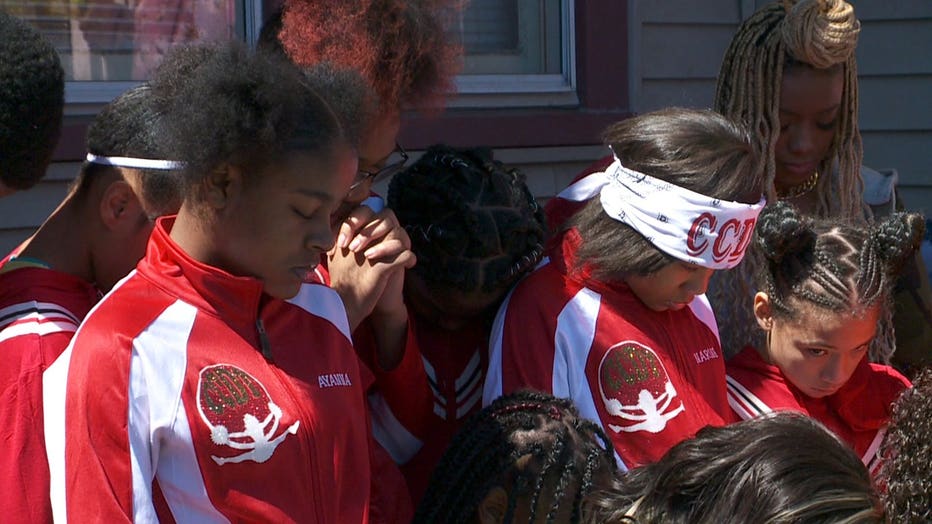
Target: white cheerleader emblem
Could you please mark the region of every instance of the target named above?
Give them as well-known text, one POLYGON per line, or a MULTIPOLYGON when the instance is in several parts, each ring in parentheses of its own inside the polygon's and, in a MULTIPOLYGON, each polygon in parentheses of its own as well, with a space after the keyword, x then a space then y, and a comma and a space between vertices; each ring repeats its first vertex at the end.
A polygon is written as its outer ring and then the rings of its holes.
POLYGON ((212 459, 219 465, 242 462, 248 460, 260 463, 267 461, 282 441, 290 434, 295 435, 301 421, 297 421, 277 435, 283 414, 281 408, 273 402, 264 386, 244 370, 230 364, 220 364, 201 369, 197 393, 197 406, 202 419, 211 430, 211 440, 214 444, 245 452, 227 457, 211 455, 212 459))
POLYGON ((606 424, 615 433, 645 431, 657 434, 666 428, 667 423, 685 410, 683 403, 677 397, 677 393, 662 362, 651 349, 637 342, 625 341, 615 345, 606 352, 599 366, 599 386, 601 399, 608 414, 620 420, 618 424, 606 424))

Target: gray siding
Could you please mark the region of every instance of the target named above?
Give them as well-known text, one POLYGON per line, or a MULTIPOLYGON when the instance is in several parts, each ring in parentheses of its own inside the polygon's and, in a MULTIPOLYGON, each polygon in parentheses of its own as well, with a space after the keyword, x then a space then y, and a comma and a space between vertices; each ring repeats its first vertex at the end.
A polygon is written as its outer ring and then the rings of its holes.
POLYGON ((10 251, 29 236, 59 204, 67 193, 70 184, 80 167, 80 163, 58 163, 51 166, 46 176, 32 189, 15 193, 0 200, 0 259, 10 251))
MULTIPOLYGON (((899 172, 901 194, 908 207, 932 213, 932 73, 932 3, 927 0, 852 0, 862 25, 857 54, 860 83, 860 119, 865 151, 865 164, 875 168, 896 168, 899 172)), ((724 51, 740 21, 768 2, 755 0, 630 0, 631 19, 630 46, 632 109, 637 113, 672 105, 711 107, 717 74, 724 51)))

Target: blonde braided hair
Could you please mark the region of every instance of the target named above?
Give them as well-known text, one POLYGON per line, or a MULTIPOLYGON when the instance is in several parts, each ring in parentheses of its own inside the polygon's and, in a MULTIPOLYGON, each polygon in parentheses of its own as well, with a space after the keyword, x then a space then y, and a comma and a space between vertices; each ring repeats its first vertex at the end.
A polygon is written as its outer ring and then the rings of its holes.
MULTIPOLYGON (((780 90, 785 68, 800 65, 823 69, 841 66, 844 79, 843 93, 836 131, 827 156, 820 163, 817 170, 825 176, 820 176, 815 188, 817 199, 815 214, 819 217, 835 217, 858 220, 868 218, 871 212, 862 200, 863 186, 860 176, 862 145, 858 124, 858 88, 855 52, 860 26, 852 6, 843 0, 784 0, 764 6, 741 24, 726 51, 718 78, 713 109, 746 125, 752 132, 752 141, 760 154, 768 202, 777 202, 775 186, 776 167, 774 153, 780 130, 779 111, 780 90)), ((723 349, 728 357, 735 354, 747 344, 759 346, 763 343, 763 332, 758 329, 752 315, 754 276, 763 268, 761 257, 750 250, 745 262, 731 272, 718 272, 713 279, 710 294, 720 325, 723 349)), ((870 354, 873 360, 888 361, 894 347, 891 314, 886 311, 870 354)))

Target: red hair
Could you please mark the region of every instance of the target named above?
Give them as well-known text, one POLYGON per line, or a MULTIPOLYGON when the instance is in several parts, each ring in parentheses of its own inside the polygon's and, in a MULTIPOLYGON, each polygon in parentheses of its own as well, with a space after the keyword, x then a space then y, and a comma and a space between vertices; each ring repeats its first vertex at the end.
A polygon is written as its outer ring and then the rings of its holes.
POLYGON ((302 67, 328 61, 338 68, 355 69, 361 73, 379 97, 380 111, 386 113, 413 106, 424 108, 441 106, 446 93, 452 90, 452 79, 460 67, 461 46, 451 40, 446 22, 461 6, 462 0, 343 0, 336 2, 321 0, 286 0, 279 40, 291 60, 302 67))

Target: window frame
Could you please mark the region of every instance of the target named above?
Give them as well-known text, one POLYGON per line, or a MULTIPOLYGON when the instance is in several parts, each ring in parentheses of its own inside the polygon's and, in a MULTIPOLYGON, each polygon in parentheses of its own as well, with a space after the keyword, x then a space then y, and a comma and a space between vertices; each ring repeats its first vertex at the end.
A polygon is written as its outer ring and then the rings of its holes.
MULTIPOLYGON (((93 116, 104 106, 125 91, 142 83, 140 80, 111 81, 79 80, 65 81, 65 116, 93 116)), ((242 21, 238 20, 236 24, 240 37, 250 45, 254 45, 257 40, 263 17, 263 0, 233 0, 237 2, 236 10, 242 21)))
MULTIPOLYGON (((580 104, 576 89, 575 0, 560 0, 561 56, 561 72, 557 74, 459 75, 453 80, 457 91, 451 98, 448 107, 455 108, 557 107, 568 107, 580 104)), ((65 98, 67 115, 92 115, 124 91, 138 85, 142 81, 104 81, 81 80, 66 82, 65 98)), ((240 0, 237 9, 243 20, 243 37, 250 46, 257 41, 262 22, 266 14, 276 7, 275 2, 264 2, 260 0, 240 0)))
MULTIPOLYGON (((522 78, 496 84, 498 92, 482 92, 481 82, 493 83, 491 79, 478 78, 463 82, 463 92, 449 101, 446 111, 439 115, 406 113, 400 139, 406 148, 415 150, 441 141, 462 146, 484 146, 496 148, 565 146, 599 144, 599 133, 609 124, 631 116, 628 40, 631 36, 628 7, 631 0, 565 0, 572 8, 565 20, 570 26, 572 41, 570 56, 572 86, 554 86, 559 79, 542 77, 534 93, 534 79, 522 78), (605 34, 612 35, 613 46, 605 46, 605 34), (524 82, 524 90, 514 84, 524 82)), ((110 87, 95 85, 72 87, 66 103, 66 118, 61 139, 55 154, 55 161, 67 161, 83 158, 84 135, 91 116, 125 88, 137 83, 132 82, 121 85, 114 83, 110 87), (111 98, 100 97, 99 93, 112 93, 111 98)), ((278 7, 280 0, 244 0, 250 4, 256 23, 245 27, 251 42, 256 41, 262 13, 268 13, 278 7)))
POLYGON ((509 108, 532 107, 564 107, 577 106, 579 102, 576 80, 576 37, 575 8, 576 0, 560 0, 560 54, 561 72, 545 74, 460 74, 455 79, 456 93, 447 104, 447 108, 509 108))

